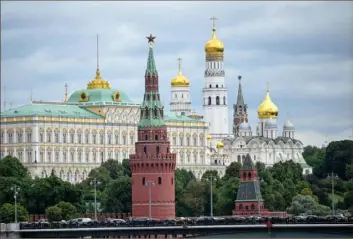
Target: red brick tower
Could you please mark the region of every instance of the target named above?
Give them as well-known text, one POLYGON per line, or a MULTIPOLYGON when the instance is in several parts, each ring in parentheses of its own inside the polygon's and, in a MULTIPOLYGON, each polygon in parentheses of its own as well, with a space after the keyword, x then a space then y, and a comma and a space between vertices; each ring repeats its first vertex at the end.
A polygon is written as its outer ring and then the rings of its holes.
POLYGON ((168 141, 167 128, 163 116, 163 105, 160 99, 158 80, 158 74, 154 60, 153 49, 154 38, 151 34, 147 39, 149 44, 149 52, 146 72, 145 73, 145 92, 143 101, 140 109, 141 113, 138 128, 138 140, 135 144, 135 154, 130 154, 130 166, 132 173, 132 217, 150 217, 160 219, 175 218, 175 181, 174 177, 176 162, 176 154, 170 153, 170 142, 168 141))
POLYGON ((259 181, 258 178, 257 170, 249 154, 247 154, 243 163, 242 168, 240 171, 240 184, 238 189, 237 196, 235 203, 235 208, 233 211, 233 215, 240 215, 245 216, 256 215, 267 216, 269 212, 264 207, 264 201, 261 194, 259 181))

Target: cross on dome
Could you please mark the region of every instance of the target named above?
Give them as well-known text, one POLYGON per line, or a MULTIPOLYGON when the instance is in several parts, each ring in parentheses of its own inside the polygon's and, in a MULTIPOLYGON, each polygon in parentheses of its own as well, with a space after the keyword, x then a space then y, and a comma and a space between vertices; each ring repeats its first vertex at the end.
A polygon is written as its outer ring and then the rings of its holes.
POLYGON ((219 19, 213 16, 213 17, 209 19, 212 20, 213 24, 213 29, 215 32, 216 28, 216 20, 217 20, 219 19))

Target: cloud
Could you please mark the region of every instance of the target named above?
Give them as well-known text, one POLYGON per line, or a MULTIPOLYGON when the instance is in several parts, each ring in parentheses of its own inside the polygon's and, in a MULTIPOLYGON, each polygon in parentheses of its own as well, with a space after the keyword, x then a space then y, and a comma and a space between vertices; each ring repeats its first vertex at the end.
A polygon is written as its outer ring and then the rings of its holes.
MULTIPOLYGON (((351 43, 353 39, 353 15, 351 2, 303 1, 297 2, 193 2, 180 1, 172 2, 2 2, 1 15, 2 26, 1 79, 2 86, 6 86, 6 100, 16 106, 27 103, 32 89, 34 99, 50 101, 63 98, 65 82, 69 84, 69 92, 86 87, 87 83, 94 77, 96 65, 96 34, 99 34, 99 60, 102 77, 110 82, 113 87, 124 91, 137 103, 141 101, 144 89, 140 86, 143 81, 148 49, 145 37, 151 33, 156 34, 155 57, 160 81, 160 90, 164 104, 168 107, 170 99, 170 81, 177 73, 177 57, 183 58, 183 72, 191 81, 193 106, 198 112, 202 112, 202 87, 204 87, 204 45, 211 35, 211 23, 208 19, 213 15, 218 16, 217 27, 217 35, 225 44, 225 69, 229 100, 229 121, 232 122, 232 105, 236 100, 239 73, 243 76, 242 82, 245 101, 249 107, 250 122, 255 132, 257 120, 256 108, 263 100, 266 88, 266 82, 269 82, 271 97, 280 109, 280 116, 278 120, 280 128, 289 113, 291 121, 295 124, 298 136, 304 143, 321 145, 326 135, 335 139, 343 138, 352 126, 349 120, 353 118, 353 110, 351 104, 353 100, 353 48, 351 43)), ((4 101, 3 93, 0 102, 4 101)))

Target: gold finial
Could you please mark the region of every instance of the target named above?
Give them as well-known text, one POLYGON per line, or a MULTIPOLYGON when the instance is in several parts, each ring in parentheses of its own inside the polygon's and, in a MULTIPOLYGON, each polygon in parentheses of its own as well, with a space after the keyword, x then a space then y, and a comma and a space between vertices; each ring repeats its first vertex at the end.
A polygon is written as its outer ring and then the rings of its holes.
POLYGON ((216 20, 217 20, 219 19, 213 16, 213 17, 209 19, 212 20, 213 24, 213 26, 212 31, 216 31, 216 20))
POLYGON ((180 73, 181 71, 181 65, 182 59, 180 57, 176 60, 178 60, 178 69, 180 73))
POLYGON ((64 101, 65 103, 67 100, 68 90, 68 86, 66 82, 64 86, 65 88, 64 101))

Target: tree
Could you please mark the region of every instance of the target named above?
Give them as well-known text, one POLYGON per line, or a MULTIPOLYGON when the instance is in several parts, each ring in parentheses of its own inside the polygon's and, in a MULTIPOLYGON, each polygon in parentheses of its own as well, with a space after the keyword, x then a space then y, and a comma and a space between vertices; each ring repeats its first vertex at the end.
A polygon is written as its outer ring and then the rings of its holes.
POLYGON ((232 211, 234 208, 234 202, 236 198, 236 194, 239 187, 239 182, 241 181, 237 178, 234 177, 230 178, 222 184, 222 186, 216 190, 217 196, 217 200, 214 205, 214 209, 215 215, 231 215, 232 211))
POLYGON ((103 192, 102 197, 102 205, 103 211, 108 212, 114 212, 127 213, 131 212, 131 180, 132 179, 127 176, 122 176, 117 179, 112 181, 108 184, 103 192))
POLYGON ((224 180, 228 180, 228 179, 236 177, 237 178, 239 178, 239 172, 241 168, 241 164, 237 162, 232 162, 226 169, 224 177, 224 180))
POLYGON ((76 207, 72 204, 68 202, 64 202, 62 201, 55 205, 56 206, 61 209, 61 218, 65 220, 68 220, 74 218, 77 212, 76 207))
POLYGON ((190 210, 184 199, 185 199, 185 195, 184 195, 186 187, 191 182, 197 181, 194 175, 191 171, 187 171, 183 169, 176 169, 175 172, 175 193, 176 211, 176 215, 179 216, 189 216, 190 214, 189 210, 190 210))
POLYGON ((204 211, 205 197, 206 186, 204 182, 200 181, 191 181, 187 186, 185 190, 183 200, 184 200, 184 204, 187 208, 188 215, 186 216, 197 216, 204 215, 204 211))
POLYGON ((47 208, 46 208, 45 212, 46 218, 47 216, 48 221, 53 222, 59 221, 62 220, 62 209, 57 206, 51 206, 47 208))
POLYGON ((22 178, 26 178, 30 177, 30 175, 26 167, 23 166, 19 160, 15 157, 9 155, 0 160, 0 177, 11 177, 22 178))
POLYGON ((119 178, 123 176, 124 174, 124 169, 122 165, 119 161, 111 159, 110 159, 106 161, 99 167, 102 167, 106 169, 109 174, 110 178, 114 180, 119 178))
MULTIPOLYGON (((15 220, 15 204, 5 203, 1 206, 0 211, 0 222, 3 223, 7 223, 14 222, 15 220)), ((27 221, 29 217, 28 211, 21 205, 19 204, 17 204, 17 221, 19 222, 23 221, 27 221)))
POLYGON ((350 180, 353 179, 353 163, 350 163, 352 164, 346 165, 346 169, 345 174, 346 172, 346 178, 350 180))
POLYGON ((314 214, 320 216, 322 216, 327 215, 331 213, 331 209, 328 207, 317 203, 314 199, 314 198, 308 195, 298 195, 293 198, 291 205, 287 208, 287 212, 292 214, 297 215, 304 213, 309 215, 313 215, 314 214))

